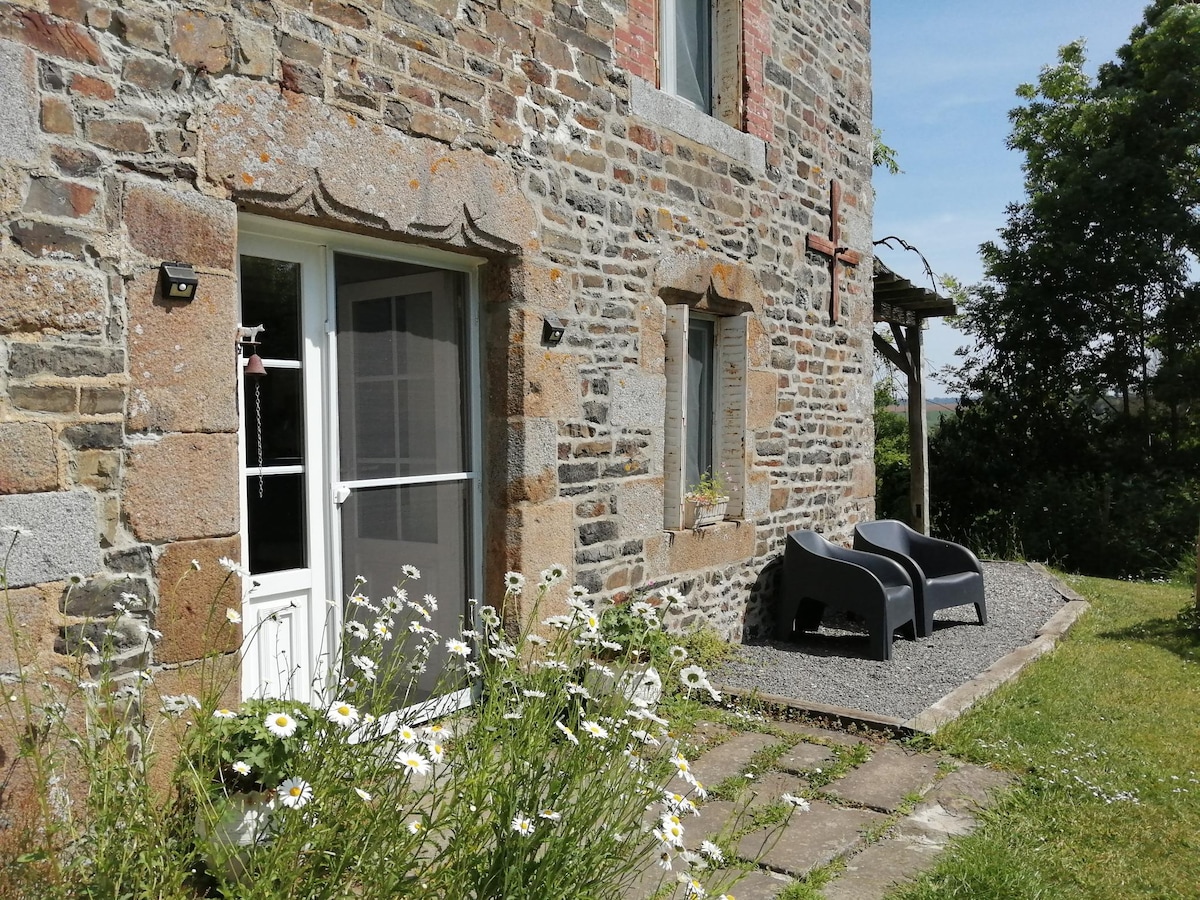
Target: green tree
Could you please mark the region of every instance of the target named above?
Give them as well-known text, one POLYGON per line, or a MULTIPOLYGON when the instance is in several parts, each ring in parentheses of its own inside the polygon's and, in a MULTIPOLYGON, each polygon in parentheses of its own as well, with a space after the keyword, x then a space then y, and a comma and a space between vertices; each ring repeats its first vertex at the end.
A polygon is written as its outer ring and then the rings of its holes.
POLYGON ((969 398, 954 420, 943 423, 931 449, 936 515, 943 530, 999 549, 1049 557, 1100 574, 1131 574, 1172 568, 1190 542, 1196 513, 1196 466, 1200 435, 1200 287, 1192 277, 1200 250, 1200 4, 1176 0, 1157 0, 1114 60, 1089 77, 1082 42, 1067 44, 1034 83, 1019 87, 1008 146, 1024 154, 1025 197, 1010 207, 998 240, 981 247, 987 280, 967 291, 961 323, 972 343, 957 373, 958 386, 969 398))

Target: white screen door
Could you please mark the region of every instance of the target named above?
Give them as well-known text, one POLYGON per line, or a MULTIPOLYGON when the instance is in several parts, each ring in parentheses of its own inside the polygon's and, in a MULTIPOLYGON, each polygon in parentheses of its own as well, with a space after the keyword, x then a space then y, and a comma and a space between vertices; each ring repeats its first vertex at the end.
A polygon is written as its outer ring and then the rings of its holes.
MULTIPOLYGON (((359 610, 346 602, 357 575, 368 579, 364 592, 378 600, 402 580, 401 566, 416 565, 423 577, 407 584, 409 598, 419 602, 427 591, 438 598, 430 626, 444 634, 456 634, 479 579, 480 514, 478 362, 472 260, 427 252, 401 254, 393 244, 244 217, 240 242, 241 325, 265 327, 258 347, 267 375, 242 375, 243 559, 257 584, 242 603, 246 636, 242 683, 245 696, 288 696, 308 700, 320 691, 331 664, 344 649, 339 638, 344 620, 359 610)), ((442 660, 433 657, 424 674, 409 673, 392 684, 397 705, 411 705, 465 686, 436 682, 442 660)), ((397 614, 396 631, 406 629, 410 616, 397 614)))

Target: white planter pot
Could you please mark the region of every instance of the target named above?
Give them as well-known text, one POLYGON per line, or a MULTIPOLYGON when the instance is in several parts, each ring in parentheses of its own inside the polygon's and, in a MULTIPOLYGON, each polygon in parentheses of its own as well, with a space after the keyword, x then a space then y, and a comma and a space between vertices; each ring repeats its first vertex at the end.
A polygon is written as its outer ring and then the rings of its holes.
POLYGON ((271 839, 272 820, 277 808, 274 792, 239 792, 212 802, 209 808, 197 810, 195 824, 198 841, 211 871, 220 872, 228 881, 237 881, 244 877, 252 846, 267 842, 271 839))
POLYGON ((662 698, 662 678, 653 666, 641 665, 619 670, 614 677, 591 669, 585 674, 584 685, 595 694, 606 694, 618 692, 628 701, 638 700, 645 701, 649 706, 653 706, 662 698))
POLYGON ((730 497, 724 496, 711 503, 701 502, 685 498, 684 505, 684 528, 696 528, 724 521, 730 497))

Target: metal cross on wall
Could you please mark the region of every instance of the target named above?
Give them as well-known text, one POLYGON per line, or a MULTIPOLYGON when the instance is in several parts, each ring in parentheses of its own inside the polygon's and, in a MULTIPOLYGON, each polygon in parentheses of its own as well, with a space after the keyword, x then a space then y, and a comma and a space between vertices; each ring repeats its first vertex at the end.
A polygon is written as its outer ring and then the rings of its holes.
POLYGON ((841 189, 839 182, 830 181, 830 233, 829 238, 813 233, 807 234, 807 248, 828 257, 831 281, 830 306, 830 319, 832 324, 837 324, 839 311, 839 262, 850 266, 858 265, 861 260, 861 253, 840 245, 840 228, 839 224, 841 189))

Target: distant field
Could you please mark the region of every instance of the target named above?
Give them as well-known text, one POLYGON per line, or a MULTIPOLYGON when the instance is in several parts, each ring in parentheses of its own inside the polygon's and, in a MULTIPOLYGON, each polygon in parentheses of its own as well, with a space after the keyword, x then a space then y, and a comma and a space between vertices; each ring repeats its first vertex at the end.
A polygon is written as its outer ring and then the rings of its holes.
MULTIPOLYGON (((939 397, 935 398, 927 398, 926 405, 926 416, 928 425, 931 429, 937 426, 944 416, 953 414, 958 404, 958 398, 950 397, 939 397)), ((907 416, 908 410, 907 402, 887 406, 888 411, 907 416)))

